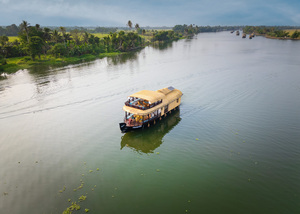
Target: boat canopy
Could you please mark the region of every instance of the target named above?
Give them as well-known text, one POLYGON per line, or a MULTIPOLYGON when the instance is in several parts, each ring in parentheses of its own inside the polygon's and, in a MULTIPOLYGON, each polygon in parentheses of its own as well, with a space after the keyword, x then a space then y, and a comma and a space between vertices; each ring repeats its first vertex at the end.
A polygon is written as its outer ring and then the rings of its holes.
POLYGON ((143 115, 141 116, 147 115, 157 110, 163 106, 163 104, 160 104, 152 108, 145 110, 138 109, 133 107, 127 106, 123 106, 123 110, 132 114, 139 115, 143 115))
POLYGON ((144 90, 131 95, 129 96, 131 97, 135 97, 150 101, 152 103, 153 103, 159 100, 162 100, 162 103, 159 104, 154 107, 145 110, 139 109, 125 105, 123 108, 124 111, 134 114, 141 115, 146 115, 155 111, 169 104, 175 100, 179 99, 182 95, 181 91, 172 87, 167 87, 169 88, 164 88, 156 91, 152 91, 144 90))
POLYGON ((159 90, 156 91, 164 94, 165 95, 166 95, 175 89, 174 87, 170 86, 170 87, 161 89, 159 90))
POLYGON ((167 89, 167 88, 164 89, 162 89, 160 90, 164 90, 168 93, 165 96, 165 101, 169 103, 173 102, 174 100, 178 99, 182 96, 182 92, 180 90, 176 89, 174 89, 167 92, 165 89, 167 89))
POLYGON ((147 100, 151 103, 154 103, 158 101, 163 99, 165 96, 165 95, 156 91, 145 90, 141 90, 143 91, 140 91, 131 95, 130 96, 130 97, 134 97, 142 99, 147 100))

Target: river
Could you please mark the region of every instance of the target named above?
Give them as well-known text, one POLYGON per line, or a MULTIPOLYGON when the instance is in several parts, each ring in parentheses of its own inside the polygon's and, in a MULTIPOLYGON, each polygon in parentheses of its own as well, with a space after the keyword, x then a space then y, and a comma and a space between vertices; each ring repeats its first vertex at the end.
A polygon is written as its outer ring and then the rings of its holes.
POLYGON ((62 67, 37 67, 19 72, 0 82, 0 213, 17 214, 21 213, 42 214, 61 213, 75 202, 82 208, 72 213, 88 213, 124 214, 141 213, 145 214, 180 213, 288 213, 300 213, 300 42, 287 40, 273 40, 262 37, 243 39, 228 32, 202 33, 191 39, 182 40, 160 47, 147 47, 139 52, 62 67), (183 92, 181 108, 154 126, 142 131, 124 134, 120 132, 118 123, 123 120, 124 114, 122 107, 129 95, 141 90, 157 90, 171 85, 183 92), (86 200, 78 200, 81 195, 86 196, 86 200))

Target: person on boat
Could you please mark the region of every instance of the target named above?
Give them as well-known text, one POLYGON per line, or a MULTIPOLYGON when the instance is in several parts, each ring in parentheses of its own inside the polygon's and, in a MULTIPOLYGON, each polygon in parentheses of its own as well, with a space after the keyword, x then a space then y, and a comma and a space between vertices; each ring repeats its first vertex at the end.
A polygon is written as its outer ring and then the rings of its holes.
POLYGON ((131 116, 128 120, 128 124, 130 125, 132 121, 131 116))

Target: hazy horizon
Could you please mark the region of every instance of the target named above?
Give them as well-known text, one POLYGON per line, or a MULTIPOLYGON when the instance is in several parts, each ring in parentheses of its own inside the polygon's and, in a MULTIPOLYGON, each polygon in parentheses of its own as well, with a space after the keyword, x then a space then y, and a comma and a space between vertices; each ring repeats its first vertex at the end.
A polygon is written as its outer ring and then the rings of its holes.
POLYGON ((179 24, 194 24, 200 26, 235 26, 248 25, 289 26, 300 26, 300 1, 294 0, 267 0, 263 1, 257 0, 248 1, 238 0, 230 0, 226 1, 218 0, 188 0, 184 1, 174 0, 154 0, 150 1, 134 0, 104 0, 100 1, 92 0, 88 1, 76 0, 56 0, 50 1, 42 0, 38 1, 32 0, 0 0, 0 26, 7 26, 13 24, 19 24, 24 20, 32 24, 39 24, 42 26, 74 26, 85 27, 92 26, 115 27, 126 27, 126 23, 131 20, 133 24, 137 23, 141 26, 165 26, 170 27, 179 24))
MULTIPOLYGON (((93 29, 98 27, 111 28, 115 28, 119 29, 128 28, 129 30, 129 27, 123 26, 99 26, 101 25, 95 26, 90 25, 92 26, 69 25, 39 25, 42 27, 56 28, 60 27, 73 28, 83 28, 87 29, 91 28, 93 29)), ((217 26, 224 27, 239 27, 250 26, 254 26, 261 27, 259 26, 274 27, 283 27, 288 26, 286 27, 300 28, 300 25, 198 25, 198 27, 207 27, 205 26, 214 27, 219 27, 217 26)), ((173 26, 140 26, 140 28, 151 29, 172 29, 175 25, 173 26)), ((6 25, 0 25, 0 27, 6 27, 15 24, 18 26, 22 23, 21 22, 19 23, 13 23, 6 25)), ((40 24, 38 23, 29 23, 30 26, 34 26, 36 24, 40 24)), ((190 23, 184 23, 182 24, 178 24, 181 25, 190 25, 190 23)), ((131 27, 134 28, 134 27, 135 26, 131 27)))

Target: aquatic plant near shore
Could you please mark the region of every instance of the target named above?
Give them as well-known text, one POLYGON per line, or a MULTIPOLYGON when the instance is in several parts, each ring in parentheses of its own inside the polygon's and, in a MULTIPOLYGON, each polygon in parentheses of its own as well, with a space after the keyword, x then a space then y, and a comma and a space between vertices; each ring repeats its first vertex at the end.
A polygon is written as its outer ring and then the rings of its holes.
POLYGON ((80 202, 81 201, 85 201, 87 197, 87 196, 82 195, 82 196, 79 197, 80 202))
POLYGON ((71 214, 72 212, 72 211, 76 210, 80 210, 81 209, 80 205, 75 202, 72 202, 72 205, 65 210, 64 209, 63 214, 71 214))
MULTIPOLYGON (((87 199, 87 195, 82 195, 78 198, 78 202, 72 202, 71 206, 70 206, 64 210, 62 214, 72 214, 73 212, 81 209, 79 204, 87 199)), ((81 190, 84 186, 84 182, 83 179, 80 179, 80 186, 75 189, 74 188, 74 192, 81 190)), ((66 186, 64 186, 62 190, 59 190, 60 193, 62 193, 66 190, 66 186)), ((85 210, 84 210, 86 213, 89 212, 89 209, 85 208, 85 210)), ((95 187, 96 189, 96 185, 95 184, 93 189, 92 187, 92 190, 93 192, 95 187)), ((89 170, 90 173, 94 171, 93 170, 89 170)), ((68 202, 71 202, 71 199, 68 199, 68 202)), ((98 168, 95 170, 99 171, 100 169, 98 168)), ((86 165, 86 161, 84 164, 86 165)), ((84 176, 84 174, 81 175, 84 176)))

